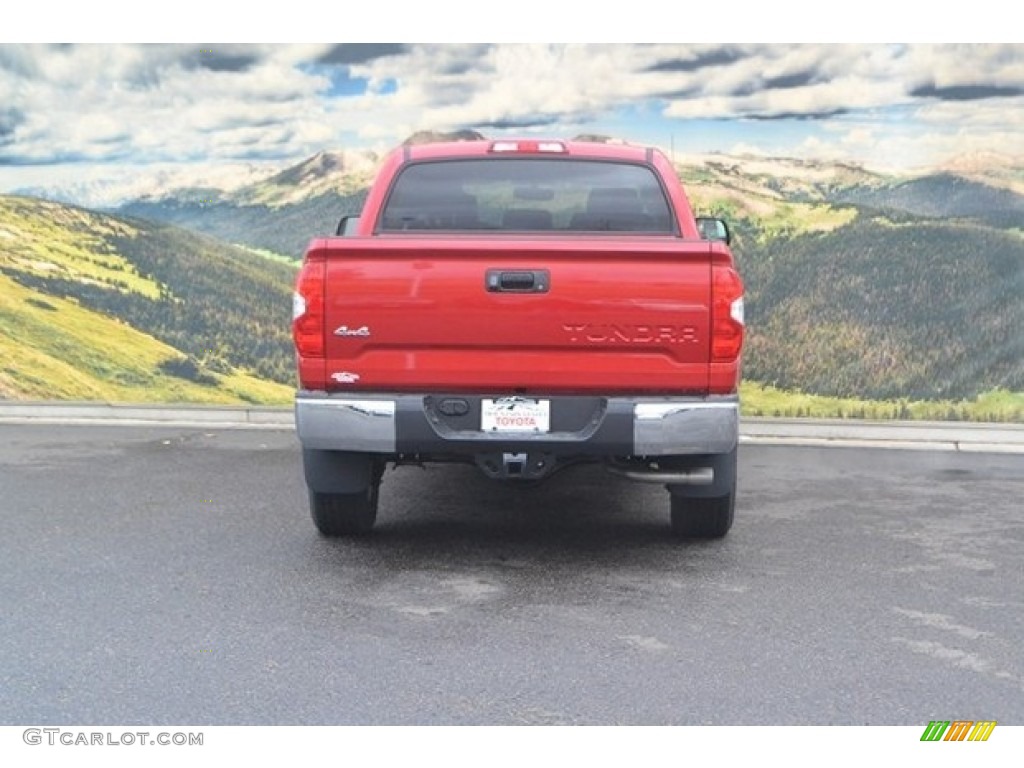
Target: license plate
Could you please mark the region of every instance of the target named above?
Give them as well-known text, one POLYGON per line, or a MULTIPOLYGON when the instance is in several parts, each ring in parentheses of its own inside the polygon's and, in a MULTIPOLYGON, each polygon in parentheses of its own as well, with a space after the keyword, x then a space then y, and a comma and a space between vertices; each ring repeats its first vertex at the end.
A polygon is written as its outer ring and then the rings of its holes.
POLYGON ((481 417, 481 426, 483 431, 494 432, 517 432, 546 433, 550 431, 550 401, 515 397, 482 400, 481 417))

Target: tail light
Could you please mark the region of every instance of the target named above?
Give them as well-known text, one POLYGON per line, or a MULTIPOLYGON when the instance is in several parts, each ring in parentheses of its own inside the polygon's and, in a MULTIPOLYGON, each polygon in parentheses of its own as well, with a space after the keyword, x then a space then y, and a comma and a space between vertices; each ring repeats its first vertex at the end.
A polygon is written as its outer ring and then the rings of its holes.
POLYGON ((712 323, 711 362, 716 363, 726 363, 735 361, 739 356, 742 346, 744 334, 744 319, 743 286, 739 274, 730 266, 714 264, 712 268, 712 323))
POLYGON ((293 339, 299 356, 305 358, 323 358, 325 354, 325 324, 324 291, 326 264, 322 259, 311 260, 308 256, 298 274, 295 291, 293 295, 293 339))

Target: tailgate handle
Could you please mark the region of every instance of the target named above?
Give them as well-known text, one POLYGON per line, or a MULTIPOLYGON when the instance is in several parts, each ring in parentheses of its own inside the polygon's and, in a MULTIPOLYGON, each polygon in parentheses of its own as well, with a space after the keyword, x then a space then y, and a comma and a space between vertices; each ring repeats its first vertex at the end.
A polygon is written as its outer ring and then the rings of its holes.
POLYGON ((491 269, 486 272, 486 289, 491 292, 546 293, 550 287, 549 270, 505 270, 491 269))

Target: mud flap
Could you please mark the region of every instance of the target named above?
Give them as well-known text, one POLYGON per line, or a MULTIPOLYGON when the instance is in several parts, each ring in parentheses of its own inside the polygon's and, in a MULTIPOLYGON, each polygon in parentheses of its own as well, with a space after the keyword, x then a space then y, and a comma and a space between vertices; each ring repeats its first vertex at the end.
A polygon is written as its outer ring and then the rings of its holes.
POLYGON ((347 452, 304 449, 302 453, 305 477, 308 488, 316 493, 333 494, 345 494, 362 492, 372 484, 379 482, 380 472, 380 462, 371 454, 347 452))

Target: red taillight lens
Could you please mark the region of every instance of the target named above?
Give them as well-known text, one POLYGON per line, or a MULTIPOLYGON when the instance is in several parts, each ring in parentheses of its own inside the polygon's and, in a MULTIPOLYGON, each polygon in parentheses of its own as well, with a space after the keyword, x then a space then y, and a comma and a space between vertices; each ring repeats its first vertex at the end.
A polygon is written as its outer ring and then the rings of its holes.
POLYGON ((744 332, 743 286, 739 274, 731 267, 715 264, 712 269, 712 329, 711 362, 733 362, 738 358, 742 347, 744 332))
POLYGON ((306 259, 297 276, 295 292, 293 296, 293 338, 298 354, 302 357, 325 357, 325 344, 324 288, 326 264, 323 260, 312 260, 306 259))

